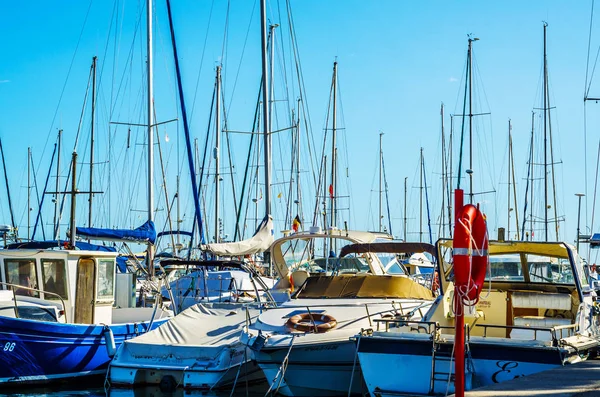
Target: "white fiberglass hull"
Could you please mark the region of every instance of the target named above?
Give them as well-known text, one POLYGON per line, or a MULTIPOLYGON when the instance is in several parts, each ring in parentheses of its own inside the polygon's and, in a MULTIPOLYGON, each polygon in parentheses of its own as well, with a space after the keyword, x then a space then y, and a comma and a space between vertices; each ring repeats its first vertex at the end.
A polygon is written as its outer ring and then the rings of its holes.
MULTIPOLYGON (((449 359, 453 352, 452 342, 439 344, 435 368, 436 376, 432 376, 434 362, 432 357, 433 343, 427 333, 410 337, 361 337, 358 354, 365 382, 371 396, 395 396, 407 394, 425 395, 454 393, 454 362, 449 359), (389 368, 394 368, 393 374, 389 368)), ((583 360, 573 349, 552 346, 538 341, 520 341, 501 338, 478 338, 469 344, 470 354, 465 361, 465 386, 467 390, 537 373, 572 362, 583 360)), ((588 347, 596 348, 592 342, 588 347)), ((592 340, 588 339, 583 343, 588 343, 592 340)))

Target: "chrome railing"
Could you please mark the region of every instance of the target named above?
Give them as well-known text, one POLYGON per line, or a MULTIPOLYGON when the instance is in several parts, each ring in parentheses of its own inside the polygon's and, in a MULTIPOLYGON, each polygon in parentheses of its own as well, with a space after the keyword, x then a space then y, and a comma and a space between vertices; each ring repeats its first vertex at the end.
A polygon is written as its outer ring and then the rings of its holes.
MULTIPOLYGON (((22 290, 35 292, 40 293, 45 295, 43 296, 49 295, 57 297, 61 301, 62 305, 62 309, 59 308, 59 316, 61 310, 67 320, 67 309, 63 298, 59 294, 30 287, 27 287, 22 285, 3 282, 0 282, 0 285, 7 287, 12 291, 13 295, 14 306, 15 312, 15 317, 19 319, 18 308, 18 302, 17 297, 22 295, 17 293, 18 290, 22 290)), ((59 322, 59 317, 55 319, 59 322)), ((26 302, 25 300, 22 300, 22 302, 26 302)), ((34 302, 27 301, 27 302, 34 303, 34 302)))

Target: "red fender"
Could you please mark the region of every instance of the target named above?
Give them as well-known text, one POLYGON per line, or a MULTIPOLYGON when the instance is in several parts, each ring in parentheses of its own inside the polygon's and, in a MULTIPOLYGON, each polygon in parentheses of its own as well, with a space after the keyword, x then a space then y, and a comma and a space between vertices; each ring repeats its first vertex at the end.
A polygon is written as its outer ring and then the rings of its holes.
POLYGON ((455 287, 457 293, 463 296, 463 304, 473 305, 478 302, 480 293, 482 289, 487 271, 488 261, 488 243, 487 228, 485 218, 478 207, 469 204, 464 206, 458 216, 455 228, 453 242, 454 273, 455 287))

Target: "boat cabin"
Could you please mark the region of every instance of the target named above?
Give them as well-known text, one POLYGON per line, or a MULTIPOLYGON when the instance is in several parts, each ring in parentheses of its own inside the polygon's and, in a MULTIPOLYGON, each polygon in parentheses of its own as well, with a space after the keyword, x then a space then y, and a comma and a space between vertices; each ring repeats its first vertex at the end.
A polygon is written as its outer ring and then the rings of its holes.
POLYGON ((17 316, 19 302, 35 300, 53 305, 60 304, 63 316, 55 320, 62 322, 87 324, 112 323, 112 310, 115 299, 115 252, 51 249, 5 249, 0 252, 0 289, 12 291, 14 295, 13 302, 17 316))
MULTIPOLYGON (((583 262, 573 248, 564 243, 536 242, 501 242, 489 241, 489 265, 483 288, 479 300, 474 307, 465 307, 465 323, 469 325, 471 336, 498 337, 518 339, 548 339, 562 335, 553 335, 549 328, 560 327, 566 336, 578 326, 580 305, 585 300, 591 300, 587 278, 583 271, 583 262)), ((444 327, 444 333, 453 333, 454 319, 455 315, 453 305, 455 291, 453 281, 452 240, 440 240, 438 244, 440 261, 441 287, 443 292, 442 301, 435 305, 426 317, 426 321, 437 322, 444 327)))

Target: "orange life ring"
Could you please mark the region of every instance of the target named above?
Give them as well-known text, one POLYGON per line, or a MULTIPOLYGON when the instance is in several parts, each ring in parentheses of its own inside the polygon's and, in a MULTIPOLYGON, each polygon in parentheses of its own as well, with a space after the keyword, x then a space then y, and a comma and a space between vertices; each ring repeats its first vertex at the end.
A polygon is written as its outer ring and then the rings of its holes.
POLYGON ((326 314, 321 315, 317 314, 302 313, 290 317, 286 323, 287 328, 304 332, 315 332, 315 327, 317 333, 324 333, 336 327, 338 321, 333 316, 326 314), (317 321, 321 323, 317 324, 316 325, 317 321))
POLYGON ((455 288, 458 294, 463 297, 463 304, 473 305, 478 302, 480 293, 482 289, 487 271, 488 261, 488 239, 486 221, 484 216, 481 212, 478 207, 469 204, 464 206, 458 215, 454 233, 453 244, 454 272, 455 288))

